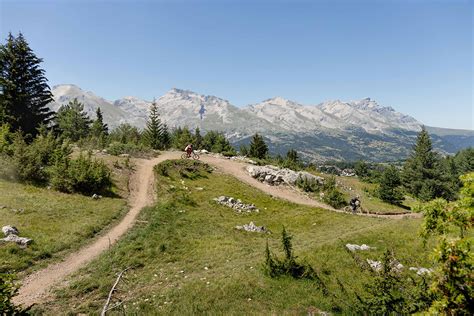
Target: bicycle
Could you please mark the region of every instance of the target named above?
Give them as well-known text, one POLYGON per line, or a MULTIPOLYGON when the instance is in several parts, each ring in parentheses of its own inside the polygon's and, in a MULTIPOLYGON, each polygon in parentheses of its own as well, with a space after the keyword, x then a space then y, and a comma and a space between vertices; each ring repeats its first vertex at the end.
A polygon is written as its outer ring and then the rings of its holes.
POLYGON ((195 160, 199 160, 200 158, 199 154, 197 154, 197 153, 193 151, 189 156, 185 151, 181 156, 181 159, 191 159, 191 158, 195 160))
POLYGON ((357 206, 355 211, 354 212, 351 206, 345 206, 342 210, 348 213, 356 214, 357 213, 363 214, 366 213, 368 214, 369 212, 364 209, 360 206, 357 206))

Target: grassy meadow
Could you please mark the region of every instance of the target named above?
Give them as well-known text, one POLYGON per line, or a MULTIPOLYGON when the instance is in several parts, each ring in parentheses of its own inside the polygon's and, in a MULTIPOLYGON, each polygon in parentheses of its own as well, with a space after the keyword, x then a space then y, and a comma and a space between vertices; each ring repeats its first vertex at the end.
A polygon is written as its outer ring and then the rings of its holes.
POLYGON ((35 269, 43 267, 53 260, 61 258, 67 253, 90 241, 95 236, 111 225, 127 211, 127 204, 124 198, 128 196, 128 182, 131 172, 130 168, 125 163, 124 159, 110 156, 99 157, 111 168, 114 182, 113 193, 114 197, 104 197, 98 200, 94 200, 90 197, 77 194, 67 194, 41 187, 0 180, 0 226, 11 225, 18 228, 21 236, 33 239, 33 243, 24 250, 12 243, 0 243, 0 272, 30 272, 35 269))
POLYGON ((143 210, 135 227, 110 250, 71 277, 68 287, 56 291, 54 301, 34 308, 38 314, 69 313, 96 314, 100 312, 118 272, 129 268, 118 288, 111 306, 118 302, 123 302, 108 314, 173 314, 177 315, 198 314, 306 314, 319 310, 340 314, 349 314, 355 310, 356 294, 363 296, 373 274, 361 268, 344 248, 345 243, 367 244, 377 249, 356 253, 362 259, 379 259, 386 249, 393 250, 397 259, 405 266, 430 267, 429 254, 432 248, 429 243, 425 248, 418 235, 421 219, 397 220, 352 216, 294 204, 271 197, 231 177, 217 172, 195 171, 192 162, 168 161, 156 167, 158 198, 156 205, 143 210), (290 277, 270 278, 263 273, 264 252, 267 241, 272 252, 281 257, 280 233, 284 225, 293 238, 293 247, 298 259, 307 262, 316 270, 329 292, 325 293, 314 281, 294 279, 290 277), (225 206, 219 205, 212 199, 221 195, 231 196, 247 203, 253 203, 260 209, 260 213, 240 214, 225 206), (268 227, 272 234, 263 234, 235 230, 235 226, 251 222, 268 227))

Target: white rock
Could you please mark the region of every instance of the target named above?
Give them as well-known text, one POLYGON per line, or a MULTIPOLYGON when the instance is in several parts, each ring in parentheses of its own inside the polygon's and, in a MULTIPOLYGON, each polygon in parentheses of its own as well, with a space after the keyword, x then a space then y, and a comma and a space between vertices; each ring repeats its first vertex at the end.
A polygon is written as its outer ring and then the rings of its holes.
POLYGON ((18 229, 16 227, 8 225, 4 226, 3 225, 2 230, 3 234, 7 237, 10 235, 18 235, 19 233, 18 229))
POLYGON ((371 247, 365 244, 360 245, 354 244, 346 244, 345 247, 352 251, 359 250, 366 250, 375 249, 375 247, 371 247))
POLYGON ((256 232, 263 233, 267 232, 267 229, 263 226, 256 226, 253 221, 248 224, 245 224, 241 226, 236 226, 235 228, 239 230, 244 230, 250 232, 256 232))
POLYGON ((367 259, 367 262, 374 271, 380 271, 382 268, 382 263, 380 261, 376 261, 369 259, 367 259))
POLYGON ((12 234, 11 234, 6 237, 0 240, 2 240, 6 242, 14 242, 18 244, 18 245, 22 247, 27 247, 25 246, 29 245, 32 241, 33 240, 25 237, 20 237, 16 235, 12 234))
POLYGON ((416 271, 417 276, 418 275, 430 274, 434 271, 430 268, 418 267, 410 267, 409 270, 412 271, 416 271))

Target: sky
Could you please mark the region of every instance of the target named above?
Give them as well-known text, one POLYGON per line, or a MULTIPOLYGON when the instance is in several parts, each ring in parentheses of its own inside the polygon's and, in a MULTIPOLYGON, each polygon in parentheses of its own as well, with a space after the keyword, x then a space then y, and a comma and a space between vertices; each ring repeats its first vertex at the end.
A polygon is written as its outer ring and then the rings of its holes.
POLYGON ((0 0, 0 37, 3 44, 8 33, 22 32, 36 54, 45 60, 42 65, 51 86, 69 82, 110 100, 133 96, 149 100, 162 95, 172 88, 188 89, 199 93, 221 97, 238 106, 257 103, 269 98, 278 96, 309 105, 337 99, 347 101, 370 97, 380 104, 412 116, 426 125, 451 128, 474 129, 473 96, 474 91, 473 78, 473 26, 474 0, 412 0, 258 1, 202 1, 194 0, 154 1, 110 0, 106 1, 40 0, 0 0))

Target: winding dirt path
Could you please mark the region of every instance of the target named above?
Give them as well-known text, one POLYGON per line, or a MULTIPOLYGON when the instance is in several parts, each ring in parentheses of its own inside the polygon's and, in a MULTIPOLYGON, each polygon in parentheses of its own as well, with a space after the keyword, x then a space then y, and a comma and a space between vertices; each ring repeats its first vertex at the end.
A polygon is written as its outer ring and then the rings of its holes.
MULTIPOLYGON (((14 303, 27 306, 46 299, 52 286, 59 284, 66 277, 91 261, 114 244, 133 226, 141 209, 152 204, 155 197, 153 185, 153 166, 167 159, 179 159, 182 152, 165 152, 157 158, 149 160, 137 160, 137 169, 130 181, 130 188, 131 192, 129 200, 130 210, 119 223, 103 235, 96 239, 92 243, 69 255, 62 261, 51 265, 27 276, 23 281, 18 295, 14 297, 14 303)), ((327 209, 331 211, 344 213, 318 201, 312 199, 298 191, 287 187, 277 187, 264 184, 253 178, 245 171, 245 163, 227 159, 218 158, 208 155, 202 155, 201 160, 216 167, 218 171, 231 175, 265 193, 294 203, 327 209)), ((406 217, 417 217, 419 214, 393 215, 358 214, 365 216, 400 219, 406 217)))
MULTIPOLYGON (((201 160, 218 168, 221 172, 232 175, 241 181, 250 185, 272 196, 298 204, 321 208, 339 213, 349 214, 346 212, 341 210, 335 209, 328 205, 313 199, 297 190, 286 186, 271 186, 261 182, 251 177, 245 169, 247 164, 233 160, 218 158, 208 155, 202 155, 201 160)), ((354 215, 362 216, 394 219, 413 218, 421 217, 421 214, 416 213, 400 214, 374 214, 358 213, 354 215)))
POLYGON ((130 195, 129 202, 130 210, 118 224, 88 245, 75 252, 68 255, 63 261, 50 265, 44 269, 38 271, 29 275, 22 281, 22 285, 17 296, 14 297, 14 303, 27 306, 42 300, 47 296, 49 291, 53 285, 57 284, 67 276, 91 261, 104 251, 108 249, 114 244, 133 226, 137 216, 141 209, 152 204, 154 199, 153 186, 153 166, 158 163, 167 159, 173 159, 178 157, 175 153, 164 153, 157 158, 150 160, 137 160, 137 169, 130 181, 130 195))

